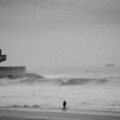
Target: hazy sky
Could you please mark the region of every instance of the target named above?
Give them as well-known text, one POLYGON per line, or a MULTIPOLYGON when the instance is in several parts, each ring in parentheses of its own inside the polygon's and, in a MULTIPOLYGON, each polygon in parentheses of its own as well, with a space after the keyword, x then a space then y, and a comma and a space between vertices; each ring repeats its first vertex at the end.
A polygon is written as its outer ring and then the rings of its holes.
POLYGON ((82 66, 95 65, 99 66, 108 63, 112 63, 120 65, 120 0, 0 0, 0 47, 3 51, 3 53, 7 55, 8 58, 6 62, 0 63, 2 65, 20 65, 33 66, 48 67, 71 66, 82 66))

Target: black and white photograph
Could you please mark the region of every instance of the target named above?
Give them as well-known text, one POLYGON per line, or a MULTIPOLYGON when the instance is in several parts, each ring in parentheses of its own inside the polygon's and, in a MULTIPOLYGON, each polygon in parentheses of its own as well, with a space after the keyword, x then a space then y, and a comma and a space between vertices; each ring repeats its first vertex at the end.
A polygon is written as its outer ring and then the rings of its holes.
POLYGON ((120 0, 0 0, 0 120, 120 120, 120 0))

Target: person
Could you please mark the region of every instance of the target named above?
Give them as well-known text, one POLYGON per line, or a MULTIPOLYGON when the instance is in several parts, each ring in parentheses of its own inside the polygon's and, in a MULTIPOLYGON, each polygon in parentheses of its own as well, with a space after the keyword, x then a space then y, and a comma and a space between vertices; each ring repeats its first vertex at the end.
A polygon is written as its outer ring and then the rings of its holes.
POLYGON ((63 110, 66 111, 66 107, 67 103, 64 99, 63 104, 63 110))

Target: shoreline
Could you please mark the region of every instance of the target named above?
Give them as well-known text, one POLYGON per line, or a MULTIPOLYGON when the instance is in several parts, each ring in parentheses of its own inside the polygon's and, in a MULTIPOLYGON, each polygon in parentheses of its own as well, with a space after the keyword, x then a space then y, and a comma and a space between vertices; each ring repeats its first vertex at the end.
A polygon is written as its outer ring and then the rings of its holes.
POLYGON ((88 119, 97 120, 95 119, 100 120, 120 120, 120 112, 111 111, 107 111, 91 110, 68 110, 65 112, 62 111, 58 109, 47 109, 39 108, 41 109, 35 108, 27 108, 21 107, 23 108, 17 107, 18 108, 12 107, 0 107, 0 120, 30 120, 58 120, 56 119, 61 120, 75 120, 73 119, 80 120, 90 120, 88 119))
MULTIPOLYGON (((33 112, 49 112, 53 113, 51 112, 59 113, 63 112, 62 109, 63 108, 48 108, 34 107, 25 107, 21 106, 19 107, 5 106, 1 107, 0 105, 0 110, 5 110, 18 111, 33 112)), ((69 109, 64 112, 66 113, 70 113, 81 114, 82 113, 87 114, 91 114, 96 115, 94 114, 102 115, 117 116, 115 115, 120 116, 120 111, 109 110, 101 109, 69 109)))
MULTIPOLYGON (((63 108, 61 107, 56 108, 52 107, 42 107, 38 105, 37 107, 37 105, 33 106, 30 106, 26 104, 23 106, 16 105, 10 106, 0 106, 0 109, 24 109, 28 110, 26 109, 31 110, 29 109, 38 110, 60 110, 63 108)), ((120 114, 120 109, 112 108, 106 108, 108 109, 102 108, 80 108, 82 109, 76 108, 77 109, 73 108, 68 108, 67 111, 96 111, 101 112, 99 111, 110 112, 119 112, 120 114)))

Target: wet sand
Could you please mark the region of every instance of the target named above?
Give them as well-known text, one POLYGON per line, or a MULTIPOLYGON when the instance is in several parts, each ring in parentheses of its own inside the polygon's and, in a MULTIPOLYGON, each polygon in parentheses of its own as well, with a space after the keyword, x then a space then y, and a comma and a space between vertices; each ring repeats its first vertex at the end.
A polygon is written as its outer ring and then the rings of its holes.
POLYGON ((95 110, 97 111, 89 110, 69 110, 65 112, 60 111, 62 110, 45 109, 22 108, 0 108, 0 120, 120 120, 120 112, 108 111, 103 111, 95 110))

